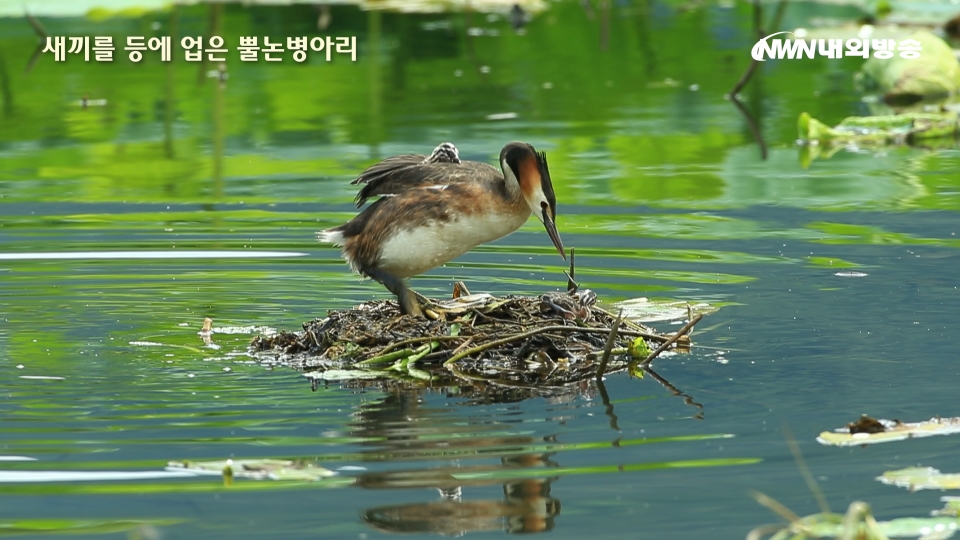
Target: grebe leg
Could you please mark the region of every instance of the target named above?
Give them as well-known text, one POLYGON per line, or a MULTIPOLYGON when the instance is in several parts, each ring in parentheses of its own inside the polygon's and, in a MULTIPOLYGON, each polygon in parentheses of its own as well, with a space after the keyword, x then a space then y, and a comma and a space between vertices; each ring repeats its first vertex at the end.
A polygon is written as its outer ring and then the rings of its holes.
POLYGON ((365 274, 384 285, 388 290, 397 296, 398 301, 401 313, 413 315, 422 317, 423 315, 419 305, 415 299, 415 295, 407 286, 404 280, 380 269, 364 269, 365 274))

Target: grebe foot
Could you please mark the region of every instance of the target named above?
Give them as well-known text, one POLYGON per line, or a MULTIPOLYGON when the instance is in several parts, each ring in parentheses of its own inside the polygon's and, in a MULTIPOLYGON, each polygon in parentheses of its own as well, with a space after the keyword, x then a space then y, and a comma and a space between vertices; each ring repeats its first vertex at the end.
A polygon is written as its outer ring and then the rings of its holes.
POLYGON ((389 273, 379 269, 365 269, 363 272, 373 279, 381 283, 391 292, 397 296, 399 306, 401 314, 412 315, 419 317, 424 317, 417 300, 417 294, 409 289, 403 280, 389 273))
POLYGON ((415 296, 417 301, 419 304, 423 314, 427 317, 434 320, 438 320, 443 316, 442 314, 446 312, 438 303, 428 298, 421 294, 411 290, 411 293, 415 296))

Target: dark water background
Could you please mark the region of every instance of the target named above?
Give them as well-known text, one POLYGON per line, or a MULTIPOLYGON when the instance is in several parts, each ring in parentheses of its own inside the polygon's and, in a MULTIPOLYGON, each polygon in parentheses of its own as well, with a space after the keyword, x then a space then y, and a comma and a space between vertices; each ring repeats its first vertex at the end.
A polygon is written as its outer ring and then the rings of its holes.
MULTIPOLYGON (((803 110, 830 123, 867 109, 850 84, 857 60, 767 61, 741 96, 770 149, 765 161, 739 111, 724 96, 746 67, 753 34, 749 5, 639 1, 550 3, 518 36, 505 17, 478 13, 402 14, 333 6, 328 30, 318 32, 315 6, 184 6, 171 10, 39 19, 51 35, 198 35, 213 29, 233 47, 240 36, 357 36, 358 59, 242 63, 231 50, 222 85, 212 64, 159 61, 152 51, 136 66, 119 50, 113 64, 42 58, 25 74, 37 39, 24 17, 0 17, 0 455, 36 458, 0 464, 0 471, 57 471, 51 482, 0 482, 0 535, 16 531, 44 538, 80 531, 103 538, 371 538, 381 529, 491 536, 526 530, 566 538, 743 538, 752 527, 779 519, 748 497, 749 490, 763 491, 801 515, 818 511, 784 440, 789 427, 834 511, 864 499, 880 519, 924 515, 941 505, 938 492, 909 493, 874 481, 885 470, 920 464, 955 473, 960 467, 955 438, 938 437, 853 450, 820 446, 814 438, 863 414, 914 421, 957 414, 960 151, 897 148, 840 152, 802 168, 795 124, 803 110), (332 248, 315 243, 314 232, 353 216, 351 179, 364 167, 393 153, 426 152, 445 139, 456 142, 463 158, 494 163, 503 143, 523 139, 548 152, 559 204, 558 225, 566 245, 578 248, 578 277, 608 303, 644 296, 705 302, 723 307, 701 323, 693 354, 659 359, 657 372, 699 405, 692 406, 651 379, 612 375, 605 385, 614 409, 605 408, 593 383, 517 402, 482 402, 453 390, 392 393, 328 387, 315 390, 294 370, 264 368, 244 355, 248 334, 216 334, 217 349, 205 348, 197 333, 205 316, 217 325, 292 328, 327 311, 388 295, 378 284, 356 280, 332 248), (312 458, 360 485, 242 481, 226 489, 218 477, 65 481, 65 472, 162 471, 168 460, 229 458, 312 458), (463 503, 441 503, 440 487, 454 500, 459 484, 463 503), (267 258, 256 251, 306 255, 267 258), (111 260, 93 253, 132 252, 111 260)), ((538 223, 413 280, 414 288, 433 297, 447 295, 454 280, 466 279, 474 292, 537 294, 564 286, 563 266, 538 223)), ((854 9, 796 2, 784 13, 783 28, 803 26, 816 17, 855 18, 854 9)))

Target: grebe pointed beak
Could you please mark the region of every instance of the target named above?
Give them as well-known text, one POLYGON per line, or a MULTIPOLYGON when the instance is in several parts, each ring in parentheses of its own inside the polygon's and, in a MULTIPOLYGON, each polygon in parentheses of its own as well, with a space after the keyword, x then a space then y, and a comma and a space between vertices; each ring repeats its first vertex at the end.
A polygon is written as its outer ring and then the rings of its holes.
POLYGON ((565 251, 560 237, 554 222, 550 216, 547 208, 545 206, 542 211, 542 221, 551 240, 557 249, 563 260, 566 260, 565 251))

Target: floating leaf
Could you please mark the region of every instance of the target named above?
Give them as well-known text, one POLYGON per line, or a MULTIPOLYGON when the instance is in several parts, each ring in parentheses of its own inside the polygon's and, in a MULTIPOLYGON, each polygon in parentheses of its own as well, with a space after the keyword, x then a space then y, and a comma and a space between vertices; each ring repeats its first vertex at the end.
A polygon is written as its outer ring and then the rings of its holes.
POLYGON ((845 446, 852 446, 899 441, 906 439, 960 433, 960 417, 952 418, 934 418, 925 422, 905 423, 897 421, 867 419, 877 423, 880 427, 872 429, 861 429, 864 419, 833 432, 823 432, 817 437, 817 441, 824 445, 845 446))
POLYGON ((616 308, 622 308, 624 318, 639 322, 651 322, 687 319, 692 311, 692 315, 701 314, 706 315, 718 311, 719 307, 704 303, 697 303, 693 304, 681 301, 658 301, 642 297, 623 301, 615 304, 616 308))
POLYGON ((357 370, 339 370, 333 369, 331 370, 304 373, 303 376, 309 379, 331 381, 340 381, 364 379, 378 379, 384 375, 375 371, 357 370))
POLYGON ((883 483, 907 488, 913 491, 925 489, 960 489, 960 474, 944 474, 936 469, 928 467, 911 467, 887 472, 876 479, 883 483))
POLYGON ((122 532, 135 531, 144 527, 156 527, 172 525, 183 523, 185 520, 175 519, 132 520, 126 519, 108 520, 82 519, 27 519, 29 520, 0 521, 0 536, 40 534, 46 535, 63 534, 77 535, 82 534, 97 534, 101 535, 122 532))
POLYGON ((272 459, 251 459, 249 460, 232 460, 197 462, 192 461, 170 462, 167 467, 167 471, 183 471, 206 475, 221 475, 225 477, 238 478, 285 480, 308 480, 313 481, 336 475, 337 473, 309 462, 272 459))
POLYGON ((847 117, 836 126, 831 127, 803 112, 798 119, 798 136, 801 140, 836 146, 855 144, 861 146, 874 146, 908 144, 915 144, 932 139, 941 138, 950 139, 959 132, 958 114, 954 111, 916 112, 895 115, 857 117, 847 117))
MULTIPOLYGON (((952 537, 960 522, 956 519, 947 517, 901 518, 879 523, 873 516, 868 504, 857 501, 849 506, 846 515, 831 513, 820 513, 806 516, 797 520, 775 533, 769 540, 810 540, 824 538, 832 538, 874 540, 886 540, 890 538, 919 538, 923 540, 945 539, 952 537)), ((750 533, 749 538, 759 538, 758 529, 750 533)))
POLYGON ((937 516, 947 516, 960 517, 960 497, 951 497, 947 496, 945 497, 941 497, 941 501, 946 503, 944 509, 932 511, 930 515, 937 516))

